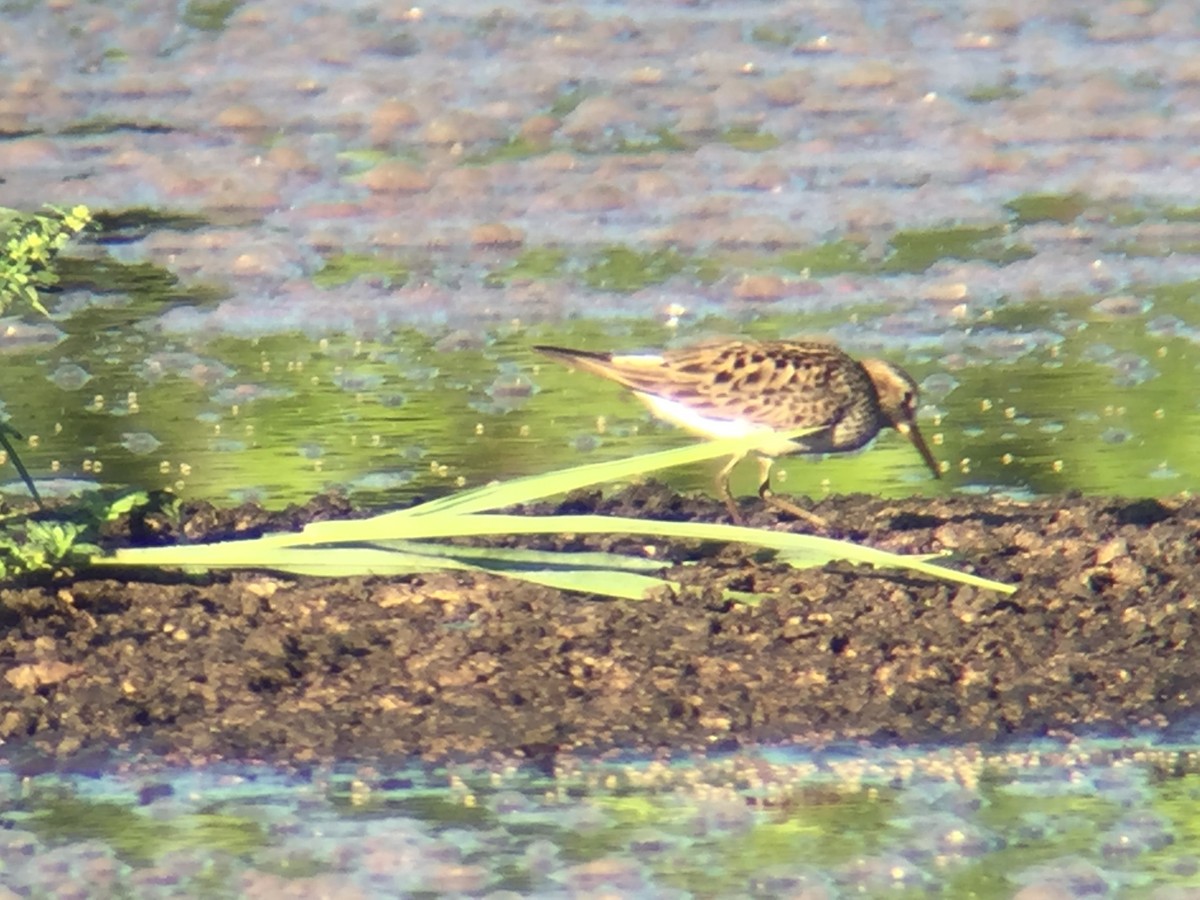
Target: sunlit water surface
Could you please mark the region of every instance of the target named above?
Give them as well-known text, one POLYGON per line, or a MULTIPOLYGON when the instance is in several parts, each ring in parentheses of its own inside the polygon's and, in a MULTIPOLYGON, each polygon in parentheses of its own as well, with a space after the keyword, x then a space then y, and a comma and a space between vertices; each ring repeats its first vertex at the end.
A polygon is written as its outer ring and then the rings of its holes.
MULTIPOLYGON (((30 440, 21 450, 47 494, 107 482, 173 488, 184 496, 281 505, 333 487, 371 504, 394 504, 489 480, 665 448, 691 439, 656 420, 619 388, 536 357, 529 345, 540 342, 629 350, 675 345, 723 334, 832 336, 857 355, 882 355, 905 366, 923 387, 920 421, 948 475, 936 484, 900 436, 886 432, 869 451, 841 457, 787 460, 781 467, 784 489, 813 496, 854 490, 896 495, 991 491, 1023 497, 1077 489, 1092 493, 1159 496, 1194 490, 1200 481, 1200 410, 1194 390, 1200 364, 1199 330, 1186 323, 1197 314, 1189 292, 1159 288, 1115 317, 1094 297, 1059 303, 1001 306, 994 315, 967 325, 931 321, 884 328, 877 312, 845 310, 838 325, 825 316, 762 316, 743 323, 720 317, 672 327, 642 320, 528 328, 517 325, 439 338, 404 329, 372 342, 345 336, 179 337, 126 325, 96 329, 97 315, 63 320, 57 344, 7 351, 5 372, 27 386, 5 408, 30 440)), ((678 473, 672 482, 684 489, 711 490, 712 468, 678 473)), ((753 466, 746 466, 734 486, 752 490, 753 466)))
POLYGON ((83 882, 104 896, 339 896, 721 897, 848 896, 1008 898, 1027 888, 1030 896, 1185 897, 1200 887, 1200 835, 1196 815, 1196 762, 1193 737, 1180 744, 1157 739, 1016 743, 1001 749, 837 746, 814 752, 774 748, 680 760, 562 761, 553 776, 529 768, 477 765, 401 769, 333 767, 287 773, 260 766, 170 770, 136 767, 101 777, 0 775, 0 882, 22 895, 61 896, 83 882))

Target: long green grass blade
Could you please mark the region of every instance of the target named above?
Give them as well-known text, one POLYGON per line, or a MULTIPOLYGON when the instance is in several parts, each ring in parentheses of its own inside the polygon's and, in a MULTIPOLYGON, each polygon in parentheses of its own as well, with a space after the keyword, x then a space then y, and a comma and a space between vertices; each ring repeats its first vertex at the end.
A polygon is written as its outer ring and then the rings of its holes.
POLYGON ((92 558, 91 563, 100 566, 155 566, 199 570, 222 569, 261 569, 324 577, 344 577, 373 574, 382 575, 418 574, 443 569, 468 569, 470 565, 448 557, 401 552, 383 548, 358 546, 296 547, 264 546, 253 540, 231 541, 202 545, 149 547, 121 549, 109 556, 92 558))
MULTIPOLYGON (((150 565, 205 569, 254 568, 320 577, 422 574, 440 570, 468 571, 506 576, 553 588, 633 600, 643 599, 650 590, 676 587, 676 583, 628 569, 631 561, 639 565, 647 561, 615 554, 572 553, 554 554, 553 566, 537 567, 528 560, 467 556, 460 559, 450 555, 452 551, 491 549, 487 548, 461 548, 444 545, 426 545, 432 552, 428 554, 405 552, 384 547, 337 546, 270 548, 254 552, 255 540, 186 547, 137 548, 119 551, 112 557, 94 560, 101 565, 150 565), (614 557, 624 568, 605 568, 594 565, 602 557, 614 557), (573 567, 569 563, 574 556, 584 557, 584 565, 573 567), (203 553, 207 547, 217 552, 203 553)), ((654 569, 664 568, 663 563, 655 563, 654 569)))
POLYGON ((509 569, 525 567, 539 569, 562 568, 576 570, 594 569, 652 572, 661 570, 672 564, 663 560, 618 553, 595 551, 543 551, 521 548, 483 547, 434 543, 419 541, 398 541, 378 540, 369 545, 385 549, 439 557, 448 557, 483 566, 499 566, 509 569))
MULTIPOLYGON (((282 543, 274 539, 279 535, 269 535, 258 539, 236 540, 204 544, 117 549, 111 556, 93 558, 95 565, 152 565, 194 568, 275 568, 273 560, 292 559, 284 554, 325 552, 340 553, 349 561, 376 559, 364 551, 379 551, 381 559, 424 561, 433 558, 457 560, 466 563, 501 566, 513 569, 523 566, 536 568, 609 569, 646 572, 658 571, 671 565, 668 561, 625 554, 596 551, 540 551, 521 548, 482 547, 434 543, 416 540, 392 539, 342 541, 318 544, 282 543)), ((549 528, 534 533, 551 533, 549 528)), ((362 574, 360 569, 349 574, 362 574)))
MULTIPOLYGON (((702 442, 684 447, 615 460, 588 464, 550 473, 518 478, 457 493, 387 515, 403 518, 449 513, 464 514, 486 511, 534 501, 599 483, 624 480, 667 468, 691 464, 715 458, 752 453, 761 444, 766 436, 776 439, 779 435, 767 434, 702 442)), ((810 433, 815 429, 800 429, 783 436, 795 438, 810 433)), ((310 527, 315 529, 323 523, 315 523, 310 527)))
MULTIPOLYGON (((475 534, 602 533, 640 534, 662 538, 679 538, 705 541, 738 542, 780 551, 794 566, 797 560, 810 560, 812 566, 838 561, 869 564, 876 567, 905 569, 948 580, 1011 594, 1017 589, 1013 586, 926 562, 926 557, 906 556, 820 536, 777 532, 717 523, 673 522, 592 515, 547 517, 487 514, 469 516, 475 534)), ((420 521, 424 538, 448 537, 447 532, 457 533, 462 523, 452 521, 460 517, 436 517, 420 521)))

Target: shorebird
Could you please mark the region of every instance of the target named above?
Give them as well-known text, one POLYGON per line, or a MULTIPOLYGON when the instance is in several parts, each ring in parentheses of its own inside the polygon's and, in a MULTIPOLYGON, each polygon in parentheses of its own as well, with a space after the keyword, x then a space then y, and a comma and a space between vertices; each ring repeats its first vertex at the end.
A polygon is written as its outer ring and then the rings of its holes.
MULTIPOLYGON (((896 365, 880 359, 855 360, 832 343, 810 340, 718 342, 651 354, 620 355, 541 345, 534 350, 625 386, 658 417, 699 435, 714 438, 746 436, 757 432, 787 434, 803 428, 819 429, 799 438, 767 440, 755 453, 760 463, 759 495, 767 504, 823 527, 823 519, 772 492, 769 473, 776 457, 794 454, 822 454, 857 450, 871 441, 885 427, 895 428, 913 444, 936 479, 941 477, 940 469, 915 423, 919 389, 911 377, 896 365)), ((716 488, 735 524, 744 521, 729 490, 730 472, 746 454, 737 454, 717 474, 716 488)))

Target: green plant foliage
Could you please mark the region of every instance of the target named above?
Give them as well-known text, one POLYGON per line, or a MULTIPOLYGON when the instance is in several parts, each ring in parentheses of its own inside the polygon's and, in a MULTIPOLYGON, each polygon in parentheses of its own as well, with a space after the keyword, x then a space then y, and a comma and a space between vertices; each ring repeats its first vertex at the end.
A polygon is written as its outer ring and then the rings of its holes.
POLYGON ((23 304, 44 315, 48 313, 41 302, 39 290, 57 284, 59 278, 52 265, 55 256, 69 240, 85 229, 93 219, 86 206, 77 206, 69 211, 52 208, 50 212, 31 215, 0 208, 0 240, 4 241, 0 262, 0 314, 4 314, 17 304, 23 304))
POLYGON ((823 277, 843 273, 864 273, 872 270, 872 263, 864 258, 862 243, 850 240, 839 240, 786 252, 780 256, 780 264, 790 271, 809 277, 823 277))
POLYGON ((1018 224, 1023 225, 1046 221, 1050 221, 1067 224, 1079 217, 1088 206, 1088 199, 1080 193, 1074 192, 1063 194, 1044 193, 1022 195, 1004 205, 1014 216, 1018 224))
POLYGON ((688 149, 688 144, 678 136, 666 128, 658 128, 649 137, 621 139, 612 149, 617 153, 632 154, 659 152, 680 152, 688 149))
POLYGON ((381 278, 390 285, 401 286, 407 281, 410 273, 407 267, 398 261, 371 254, 351 253, 343 253, 327 258, 321 270, 313 276, 313 283, 322 288, 328 288, 340 286, 362 276, 375 276, 381 278))
POLYGON ((86 564, 101 550, 94 542, 101 524, 139 507, 145 507, 151 502, 145 493, 134 491, 115 495, 102 493, 92 495, 77 504, 56 510, 54 518, 33 519, 22 516, 13 516, 0 520, 0 579, 54 576, 68 573, 86 564))
MULTIPOLYGON (((7 314, 13 307, 23 305, 43 315, 48 313, 41 301, 40 290, 55 285, 60 278, 52 265, 58 252, 73 237, 85 229, 93 219, 87 207, 81 205, 67 211, 51 207, 49 213, 26 214, 10 209, 0 209, 0 238, 3 242, 3 252, 0 256, 0 315, 7 314)), ((21 439, 20 432, 0 422, 0 445, 14 465, 34 498, 40 503, 38 493, 10 438, 21 439)))
POLYGON ((1013 99, 1023 96, 1023 92, 1010 83, 1006 81, 993 84, 982 84, 969 89, 965 95, 967 101, 978 104, 990 103, 992 102, 1013 99))
POLYGON ((751 40, 757 43, 778 47, 789 47, 798 42, 800 36, 797 29, 790 27, 783 27, 773 24, 762 24, 753 28, 750 35, 751 40))
POLYGON ((774 149, 781 144, 780 139, 769 132, 761 131, 755 127, 735 125, 727 129, 718 136, 719 140, 737 149, 749 152, 762 152, 774 149))
POLYGON ((211 224, 207 217, 191 213, 156 209, 149 207, 130 207, 117 210, 97 211, 92 218, 104 238, 109 241, 124 242, 139 240, 157 230, 170 230, 184 232, 196 231, 211 224))
POLYGON ((155 307, 164 302, 184 300, 199 303, 218 299, 226 295, 224 288, 201 284, 182 284, 178 277, 165 268, 149 262, 125 263, 110 256, 91 258, 64 257, 58 261, 57 268, 59 277, 63 284, 74 288, 90 290, 100 294, 127 294, 137 298, 138 302, 148 307, 155 307))
POLYGON ((37 573, 57 570, 66 567, 71 557, 78 555, 82 562, 100 550, 97 546, 80 541, 80 537, 88 531, 86 526, 71 521, 27 521, 22 532, 11 533, 6 529, 0 532, 0 578, 24 577, 37 573))
POLYGON ((624 292, 632 292, 653 284, 658 284, 683 271, 687 263, 684 257, 672 249, 639 252, 624 246, 614 245, 604 249, 596 260, 583 271, 583 280, 593 289, 624 292))
POLYGON ((356 148, 339 151, 336 155, 339 164, 349 174, 360 174, 384 162, 398 158, 412 161, 416 158, 402 154, 398 155, 378 148, 356 148))
MULTIPOLYGON (((744 543, 776 552, 777 558, 799 568, 837 560, 900 569, 1007 593, 1014 587, 932 564, 929 557, 903 556, 828 538, 720 524, 660 521, 596 515, 547 516, 490 514, 486 511, 529 502, 597 483, 639 476, 659 469, 752 451, 762 435, 714 441, 489 485, 365 520, 310 523, 302 532, 268 535, 258 539, 205 545, 126 549, 91 561, 96 565, 175 566, 200 569, 251 567, 330 577, 364 574, 392 575, 447 570, 485 571, 560 589, 599 594, 618 599, 643 599, 651 591, 678 588, 676 583, 649 573, 662 568, 646 558, 590 551, 560 553, 428 543, 438 539, 527 534, 606 534, 645 535, 652 538, 744 543)), ((755 603, 757 597, 731 592, 729 600, 755 603)))
POLYGON ((572 112, 586 99, 591 95, 590 91, 582 87, 577 86, 562 92, 553 101, 548 111, 549 115, 558 118, 564 118, 572 112))
POLYGON ((464 165, 488 165, 496 162, 521 160, 544 154, 549 151, 549 144, 543 141, 534 140, 520 135, 516 135, 482 152, 470 155, 464 159, 464 165))
POLYGON ((269 840, 262 824, 241 816, 214 812, 174 817, 169 823, 140 811, 130 804, 90 799, 68 794, 58 797, 43 798, 34 812, 23 819, 24 826, 47 841, 101 841, 112 847, 121 858, 135 865, 148 865, 167 851, 201 849, 234 854, 247 853, 266 847, 269 840))
POLYGON ((175 127, 160 121, 145 121, 107 116, 96 116, 71 123, 62 128, 60 134, 74 136, 89 136, 113 134, 119 132, 128 131, 146 134, 162 134, 176 131, 175 127))
POLYGON ((1180 206, 1182 205, 1171 205, 1162 210, 1162 217, 1169 222, 1195 222, 1200 221, 1200 206, 1192 205, 1180 206))
POLYGON ((880 268, 885 272, 921 273, 939 261, 947 258, 993 262, 1001 265, 1029 258, 1036 254, 1030 247, 1010 242, 1008 227, 1003 225, 989 226, 969 226, 968 225, 897 232, 890 241, 891 253, 880 268))
POLYGON ((227 25, 230 18, 243 4, 239 0, 192 0, 184 7, 182 20, 185 25, 201 31, 214 32, 222 31, 227 25))
POLYGON ((488 287, 501 287, 511 282, 531 281, 538 282, 564 275, 567 256, 566 250, 550 247, 536 247, 523 252, 505 268, 491 271, 483 280, 488 287))

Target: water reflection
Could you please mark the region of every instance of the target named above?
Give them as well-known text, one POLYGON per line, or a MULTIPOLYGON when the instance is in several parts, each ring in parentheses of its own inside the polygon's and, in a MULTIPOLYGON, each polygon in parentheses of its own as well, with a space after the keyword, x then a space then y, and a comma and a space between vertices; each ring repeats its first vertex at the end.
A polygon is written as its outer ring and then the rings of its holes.
MULTIPOLYGON (((1195 879, 1194 795, 1197 784, 1195 753, 1155 739, 1132 737, 1123 748, 1103 739, 1013 742, 1003 748, 877 747, 861 743, 814 748, 748 748, 734 755, 713 753, 672 760, 560 758, 553 774, 500 763, 429 766, 311 766, 285 771, 259 765, 220 764, 173 769, 133 763, 99 776, 27 775, 0 800, 0 813, 13 823, 6 840, 14 848, 5 883, 38 896, 56 896, 77 886, 80 871, 115 896, 151 885, 185 895, 238 893, 397 896, 463 896, 508 890, 524 896, 775 897, 807 890, 872 896, 936 892, 953 896, 1012 897, 1023 888, 1037 896, 1109 896, 1136 885, 1137 896, 1184 896, 1195 879)), ((17 775, 0 769, 0 779, 17 783, 17 775)))
MULTIPOLYGON (((882 436, 871 450, 845 458, 781 460, 782 488, 799 494, 863 491, 892 495, 941 491, 993 491, 1024 496, 1067 490, 1134 495, 1195 490, 1200 481, 1200 413, 1193 393, 1200 353, 1193 326, 1181 324, 1198 317, 1191 299, 1169 298, 1122 308, 1120 317, 1086 297, 1058 312, 1054 329, 1045 328, 1043 305, 1005 306, 1003 316, 910 335, 885 332, 876 319, 849 311, 843 325, 827 326, 823 316, 762 316, 748 323, 712 318, 672 328, 654 321, 596 321, 571 329, 506 325, 475 341, 404 331, 374 342, 343 337, 175 338, 146 332, 142 342, 125 341, 116 331, 87 336, 72 329, 58 346, 8 350, 5 373, 26 390, 6 396, 8 413, 32 439, 22 449, 34 473, 80 474, 98 462, 107 480, 147 487, 173 486, 187 495, 227 499, 251 489, 277 506, 334 486, 369 495, 372 502, 395 502, 467 484, 677 445, 691 438, 653 419, 620 388, 544 364, 528 347, 544 341, 629 350, 679 344, 732 333, 834 336, 856 355, 879 353, 905 366, 923 386, 920 422, 950 473, 943 484, 934 484, 894 435, 882 436)), ((682 489, 710 490, 711 472, 706 469, 667 474, 682 489)), ((752 491, 754 472, 736 473, 735 490, 752 491)))

